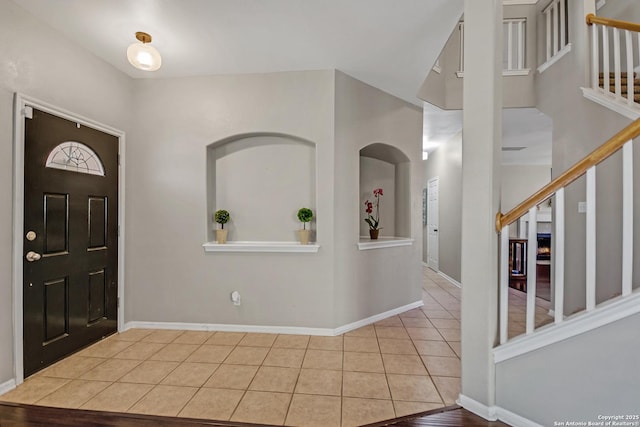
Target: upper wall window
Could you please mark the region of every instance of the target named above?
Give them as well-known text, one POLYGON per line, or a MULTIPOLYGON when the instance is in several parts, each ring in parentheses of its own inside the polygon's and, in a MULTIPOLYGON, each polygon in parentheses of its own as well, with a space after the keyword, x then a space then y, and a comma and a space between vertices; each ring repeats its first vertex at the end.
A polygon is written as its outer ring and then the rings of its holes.
POLYGON ((72 141, 68 141, 60 144, 51 151, 45 163, 45 167, 65 170, 75 172, 102 176, 106 176, 103 165, 97 154, 89 147, 79 142, 72 141))
MULTIPOLYGON (((527 75, 530 71, 526 66, 526 19, 524 18, 503 19, 503 75, 527 75)), ((460 53, 458 77, 463 77, 464 73, 464 22, 460 22, 459 26, 460 36, 460 53)))
POLYGON ((546 58, 544 64, 538 68, 538 72, 542 72, 560 58, 570 51, 571 47, 569 40, 567 4, 567 0, 552 0, 548 6, 543 9, 542 14, 544 22, 544 39, 546 44, 545 57, 546 58))

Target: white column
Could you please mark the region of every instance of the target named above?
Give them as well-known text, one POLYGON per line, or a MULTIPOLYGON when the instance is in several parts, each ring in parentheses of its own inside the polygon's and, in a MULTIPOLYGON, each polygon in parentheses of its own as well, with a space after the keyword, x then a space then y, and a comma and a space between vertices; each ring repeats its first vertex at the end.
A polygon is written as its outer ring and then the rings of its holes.
POLYGON ((460 402, 464 407, 469 398, 491 408, 495 403, 495 370, 492 354, 493 347, 497 344, 498 328, 498 236, 495 229, 495 216, 499 209, 500 190, 502 87, 502 0, 465 0, 464 16, 465 20, 465 62, 463 117, 462 263, 462 386, 460 402))

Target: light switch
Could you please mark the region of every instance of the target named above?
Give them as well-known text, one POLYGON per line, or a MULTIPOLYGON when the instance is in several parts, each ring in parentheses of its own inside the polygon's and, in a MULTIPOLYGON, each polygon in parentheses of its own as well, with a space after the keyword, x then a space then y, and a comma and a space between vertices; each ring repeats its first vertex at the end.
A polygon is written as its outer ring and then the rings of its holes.
POLYGON ((578 213, 586 213, 587 209, 587 203, 585 202, 579 202, 578 205, 578 213))

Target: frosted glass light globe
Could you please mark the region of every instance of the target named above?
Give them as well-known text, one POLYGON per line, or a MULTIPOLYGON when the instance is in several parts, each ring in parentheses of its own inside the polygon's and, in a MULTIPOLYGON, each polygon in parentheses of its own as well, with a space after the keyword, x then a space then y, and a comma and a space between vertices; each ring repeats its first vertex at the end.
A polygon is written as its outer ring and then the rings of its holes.
POLYGON ((127 50, 127 57, 130 63, 137 68, 146 71, 157 71, 161 66, 162 60, 158 51, 152 45, 141 43, 134 43, 129 46, 127 50))

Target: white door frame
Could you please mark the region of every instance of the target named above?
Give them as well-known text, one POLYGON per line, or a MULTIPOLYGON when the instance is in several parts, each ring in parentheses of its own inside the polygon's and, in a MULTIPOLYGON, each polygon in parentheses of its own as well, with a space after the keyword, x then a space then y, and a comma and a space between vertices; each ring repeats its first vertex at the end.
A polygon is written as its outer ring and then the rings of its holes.
MULTIPOLYGON (((431 255, 430 246, 431 235, 430 224, 432 224, 431 219, 432 215, 428 215, 427 218, 427 266, 439 272, 439 229, 437 238, 438 242, 438 264, 434 265, 431 261, 431 255)), ((429 198, 429 189, 432 183, 436 181, 437 195, 438 193, 437 204, 437 209, 439 202, 439 176, 435 176, 427 181, 427 213, 429 210, 430 201, 429 198)), ((439 214, 438 216, 438 230, 439 228, 439 214)))
POLYGON ((117 323, 120 332, 124 325, 124 312, 125 244, 125 164, 124 160, 125 148, 125 133, 119 130, 19 93, 16 93, 14 99, 14 132, 13 143, 14 147, 13 171, 14 186, 13 197, 13 263, 12 267, 13 295, 13 334, 15 381, 17 386, 24 381, 23 353, 23 254, 24 204, 24 143, 25 127, 24 120, 26 108, 31 107, 86 126, 117 137, 119 141, 119 151, 120 159, 118 171, 118 221, 119 227, 118 250, 118 314, 117 323))

